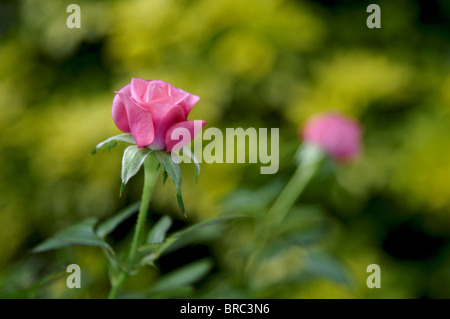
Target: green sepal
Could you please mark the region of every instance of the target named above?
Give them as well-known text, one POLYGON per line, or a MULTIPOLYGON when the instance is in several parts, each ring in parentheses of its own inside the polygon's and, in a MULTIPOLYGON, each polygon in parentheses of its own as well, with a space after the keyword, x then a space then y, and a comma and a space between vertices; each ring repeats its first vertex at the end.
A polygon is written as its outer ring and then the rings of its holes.
POLYGON ((145 158, 153 151, 145 147, 139 148, 133 145, 126 148, 123 155, 122 161, 122 165, 121 176, 122 184, 120 190, 120 194, 122 194, 129 179, 135 175, 139 170, 144 162, 145 158))
POLYGON ((181 190, 177 190, 177 201, 178 205, 184 216, 185 217, 187 217, 185 213, 185 209, 182 197, 181 190))
POLYGON ((122 183, 121 183, 119 192, 119 196, 121 196, 123 193, 126 187, 126 184, 122 183))
POLYGON ((177 189, 177 200, 179 207, 183 214, 185 213, 184 205, 183 203, 181 191, 181 183, 182 179, 179 164, 173 161, 170 153, 163 151, 156 151, 155 153, 164 169, 174 182, 177 189))
POLYGON ((193 160, 195 167, 195 172, 194 181, 197 182, 200 174, 200 167, 199 162, 197 158, 194 153, 192 153, 189 149, 189 148, 184 147, 182 148, 183 154, 189 155, 188 156, 193 160))
POLYGON ((107 148, 109 151, 119 143, 117 142, 125 142, 133 144, 136 144, 134 139, 132 135, 128 133, 124 133, 126 134, 121 134, 111 137, 100 143, 96 145, 92 151, 92 155, 96 154, 100 149, 107 148))

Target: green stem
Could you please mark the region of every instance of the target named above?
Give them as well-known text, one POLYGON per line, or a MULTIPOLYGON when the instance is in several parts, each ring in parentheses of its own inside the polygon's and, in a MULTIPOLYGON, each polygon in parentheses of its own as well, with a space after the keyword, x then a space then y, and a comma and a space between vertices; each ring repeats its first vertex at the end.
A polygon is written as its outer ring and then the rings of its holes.
POLYGON ((317 149, 310 147, 304 154, 302 161, 287 184, 277 198, 265 216, 266 224, 280 223, 284 218, 292 206, 315 174, 324 155, 317 149))
POLYGON ((281 222, 300 194, 301 194, 311 178, 314 175, 315 169, 304 170, 300 164, 291 178, 288 183, 277 198, 269 210, 266 214, 266 217, 268 221, 277 223, 281 222))
POLYGON ((302 145, 299 149, 300 163, 289 181, 281 192, 265 215, 263 220, 257 225, 254 238, 254 242, 255 248, 245 260, 243 269, 243 278, 245 285, 249 284, 248 279, 253 272, 253 269, 260 258, 259 254, 264 250, 272 234, 271 227, 281 223, 295 202, 317 171, 322 161, 325 157, 324 153, 317 148, 311 145, 302 145))
POLYGON ((122 271, 117 279, 113 284, 108 297, 110 299, 115 299, 133 267, 135 262, 137 249, 140 242, 146 219, 150 201, 158 175, 157 170, 158 160, 154 154, 150 153, 144 161, 144 183, 141 203, 137 220, 134 236, 130 249, 126 265, 127 267, 127 271, 122 271))

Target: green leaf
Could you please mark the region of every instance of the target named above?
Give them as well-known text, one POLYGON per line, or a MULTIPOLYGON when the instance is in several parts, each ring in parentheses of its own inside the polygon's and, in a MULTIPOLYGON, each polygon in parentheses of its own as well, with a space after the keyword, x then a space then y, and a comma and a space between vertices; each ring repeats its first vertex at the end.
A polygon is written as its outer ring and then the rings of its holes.
POLYGON ((304 247, 314 245, 325 239, 330 230, 330 225, 328 221, 324 216, 322 211, 318 208, 311 205, 309 206, 297 206, 290 210, 286 217, 285 222, 270 229, 270 234, 274 241, 280 241, 284 246, 299 245, 304 247))
POLYGON ((183 286, 177 287, 173 289, 169 289, 162 291, 151 291, 147 292, 148 296, 146 296, 146 299, 160 299, 181 298, 189 298, 189 296, 192 296, 194 292, 194 288, 192 286, 186 285, 188 286, 183 286))
POLYGON ((149 252, 154 253, 154 260, 156 260, 162 252, 171 246, 174 242, 183 237, 189 234, 202 228, 216 224, 225 222, 230 220, 249 216, 245 216, 235 215, 237 216, 227 216, 207 221, 196 224, 192 226, 188 227, 183 230, 174 233, 169 236, 160 244, 154 245, 156 244, 150 244, 144 245, 138 248, 138 251, 142 253, 149 252))
MULTIPOLYGON (((122 162, 122 169, 121 173, 122 185, 126 185, 129 179, 135 175, 139 170, 144 162, 145 158, 153 151, 147 148, 139 148, 134 145, 126 148, 123 155, 122 162)), ((121 187, 122 192, 124 187, 121 187)))
POLYGON ((323 252, 316 252, 308 254, 305 264, 308 274, 311 275, 325 278, 335 282, 349 286, 351 283, 351 278, 347 270, 340 261, 330 255, 323 252))
POLYGON ((165 242, 159 242, 157 243, 151 243, 140 246, 137 251, 140 253, 145 253, 155 251, 159 249, 165 242))
POLYGON ((282 181, 278 179, 265 185, 258 189, 250 189, 242 188, 236 189, 225 196, 221 204, 223 210, 225 214, 232 214, 237 211, 250 215, 257 215, 263 213, 268 210, 269 206, 273 202, 285 185, 286 184, 282 181))
POLYGON ((146 243, 149 244, 153 244, 162 243, 164 240, 167 232, 171 226, 172 225, 172 221, 170 217, 168 216, 163 216, 163 217, 159 219, 157 223, 152 227, 148 234, 147 240, 146 243))
POLYGON ((167 179, 168 175, 167 171, 164 170, 163 175, 163 185, 164 185, 167 179))
POLYGON ((121 134, 111 137, 100 143, 96 145, 96 146, 92 151, 93 155, 97 153, 100 149, 106 148, 109 150, 116 146, 119 142, 125 142, 133 144, 136 144, 134 139, 131 134, 127 133, 123 134, 121 134))
POLYGON ((61 264, 54 266, 48 263, 42 263, 42 256, 30 255, 24 260, 22 259, 6 268, 6 267, 2 269, 0 282, 0 299, 25 299, 23 298, 34 299, 42 297, 39 293, 41 288, 53 280, 61 276, 67 277, 67 272, 66 271, 67 265, 61 264))
POLYGON ((97 228, 96 231, 97 235, 101 238, 103 238, 108 235, 117 228, 118 225, 120 224, 129 217, 138 211, 140 206, 140 202, 137 202, 124 208, 118 213, 114 216, 101 223, 97 228))
POLYGON ((171 272, 161 277, 153 286, 150 292, 156 292, 168 290, 192 284, 196 282, 204 277, 210 272, 213 267, 213 263, 211 259, 206 258, 191 263, 178 269, 171 272))
POLYGON ((187 154, 193 161, 195 165, 195 175, 194 179, 197 183, 200 172, 200 167, 199 162, 197 158, 194 153, 191 152, 188 147, 183 147, 182 149, 183 153, 187 154))
POLYGON ((188 234, 201 228, 216 224, 225 222, 230 220, 239 218, 248 217, 248 216, 239 215, 235 215, 233 216, 227 216, 214 219, 198 223, 189 227, 188 227, 183 230, 173 233, 170 237, 178 239, 188 234))
POLYGON ((168 231, 172 224, 172 219, 168 216, 164 216, 158 220, 158 221, 150 230, 147 237, 145 248, 143 252, 138 249, 138 251, 140 254, 139 266, 149 265, 153 266, 157 255, 157 253, 160 248, 164 243, 167 231, 168 231))
POLYGON ((79 245, 96 246, 104 248, 112 251, 111 247, 103 240, 96 235, 94 231, 94 227, 97 222, 96 218, 89 218, 77 224, 71 226, 59 232, 36 247, 31 251, 35 253, 66 247, 72 245, 79 245))
POLYGON ((160 162, 164 169, 173 180, 176 186, 177 190, 177 201, 180 208, 183 213, 185 212, 181 191, 181 182, 182 178, 180 169, 178 164, 174 162, 171 157, 171 153, 166 152, 162 151, 157 151, 156 154, 160 162))
POLYGON ((34 283, 28 288, 26 290, 28 297, 35 298, 36 291, 42 286, 46 285, 47 284, 57 278, 67 275, 66 271, 67 267, 66 265, 60 265, 55 269, 45 276, 34 283))
POLYGON ((222 232, 226 226, 223 224, 216 224, 210 226, 199 229, 186 235, 181 238, 173 240, 172 244, 165 249, 161 255, 166 255, 181 249, 184 247, 188 247, 193 245, 204 244, 216 240, 220 237, 222 232))
POLYGON ((317 225, 319 226, 310 227, 303 229, 298 230, 296 233, 284 234, 281 236, 281 240, 285 243, 285 246, 297 245, 305 247, 317 244, 324 239, 327 234, 327 228, 322 225, 317 225))

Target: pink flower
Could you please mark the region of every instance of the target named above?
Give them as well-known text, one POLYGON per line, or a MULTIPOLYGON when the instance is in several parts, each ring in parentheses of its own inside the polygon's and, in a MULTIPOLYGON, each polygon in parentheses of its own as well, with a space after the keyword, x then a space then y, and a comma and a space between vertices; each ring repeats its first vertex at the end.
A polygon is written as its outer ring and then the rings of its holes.
POLYGON ((303 130, 303 138, 305 142, 319 146, 324 151, 333 157, 340 161, 348 161, 353 159, 359 155, 361 148, 361 140, 362 130, 360 124, 341 115, 334 113, 329 113, 322 115, 312 117, 306 124, 303 130))
POLYGON ((199 97, 177 88, 168 83, 158 80, 145 80, 138 78, 133 78, 131 82, 118 91, 113 101, 112 108, 112 117, 117 127, 122 131, 126 133, 131 133, 138 147, 147 147, 154 150, 164 150, 168 152, 186 145, 199 133, 206 122, 204 121, 188 121, 187 116, 195 104, 199 101, 199 97), (172 132, 178 128, 184 128, 190 135, 190 139, 176 140, 172 140, 172 132))

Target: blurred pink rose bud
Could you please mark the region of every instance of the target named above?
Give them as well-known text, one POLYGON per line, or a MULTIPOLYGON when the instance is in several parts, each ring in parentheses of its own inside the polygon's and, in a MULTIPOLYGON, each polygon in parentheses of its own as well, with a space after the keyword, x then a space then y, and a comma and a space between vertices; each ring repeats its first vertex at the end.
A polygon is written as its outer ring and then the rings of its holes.
POLYGON ((186 145, 199 133, 206 122, 204 121, 188 121, 187 118, 189 113, 195 104, 199 101, 199 97, 177 88, 168 83, 158 80, 145 80, 138 78, 133 78, 131 82, 118 91, 113 101, 112 108, 112 117, 117 127, 122 131, 126 133, 131 133, 138 147, 147 147, 154 150, 165 150, 168 152, 174 150, 173 147, 180 148, 186 145), (190 140, 184 138, 181 143, 177 140, 172 140, 172 131, 178 128, 185 128, 190 135, 190 140))
POLYGON ((361 140, 362 130, 359 123, 341 115, 334 113, 330 113, 317 116, 313 116, 306 124, 303 130, 303 138, 305 142, 316 145, 331 156, 340 161, 348 161, 353 159, 358 156, 361 150, 361 140))

